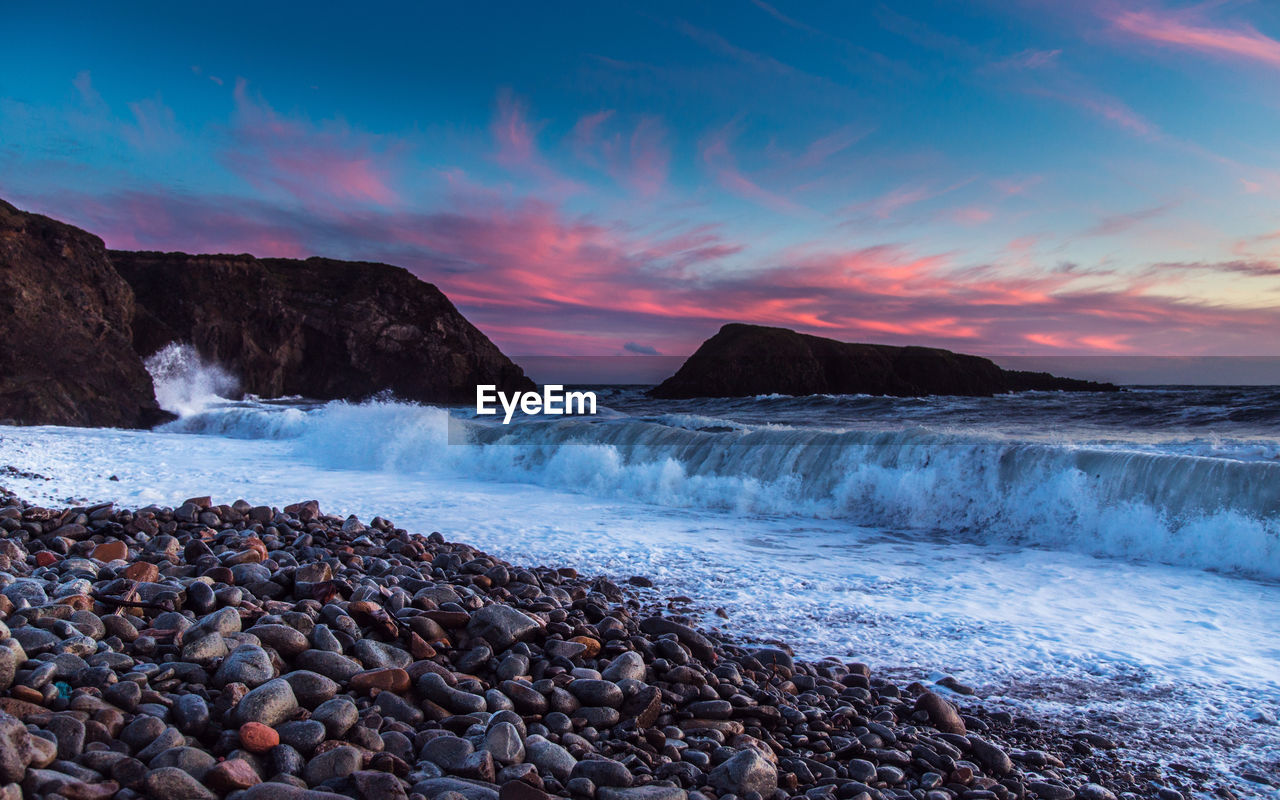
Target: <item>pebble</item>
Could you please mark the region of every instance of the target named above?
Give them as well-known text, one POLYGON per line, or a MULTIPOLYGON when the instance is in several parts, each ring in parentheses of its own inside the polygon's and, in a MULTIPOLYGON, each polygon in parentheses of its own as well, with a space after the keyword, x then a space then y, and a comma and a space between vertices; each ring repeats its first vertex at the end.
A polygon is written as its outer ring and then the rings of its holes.
POLYGON ((289 719, 296 711, 298 707, 297 700, 289 683, 285 680, 277 678, 262 684, 245 695, 235 707, 235 719, 240 724, 247 722, 258 722, 268 726, 275 726, 289 719))
POLYGON ((741 796, 751 792, 764 796, 771 795, 777 788, 778 777, 776 767, 756 749, 749 747, 738 752, 711 771, 708 776, 709 784, 722 792, 726 792, 741 796))
POLYGON ((275 673, 270 655, 262 647, 250 644, 246 644, 237 647, 224 658, 213 676, 213 685, 221 687, 231 683, 241 683, 250 688, 258 687, 275 677, 275 673))
POLYGON ((951 734, 962 735, 966 733, 966 726, 955 706, 934 692, 925 691, 916 699, 916 709, 926 713, 930 724, 942 732, 951 734))
POLYGON ((344 745, 325 752, 313 757, 307 764, 303 772, 303 778, 311 786, 316 786, 330 779, 346 777, 359 768, 363 762, 360 753, 355 747, 344 745))
POLYGON ((233 791, 246 789, 262 781, 251 763, 242 758, 235 758, 218 763, 205 774, 204 783, 219 793, 228 793, 233 791))
POLYGON ((258 722, 247 722, 241 726, 238 733, 240 742, 245 749, 252 753, 264 754, 281 742, 281 737, 275 729, 258 722))
POLYGON ((40 510, 0 492, 0 640, 0 800, 57 795, 60 800, 507 800, 902 800, 1115 799, 1122 796, 1184 797, 1154 771, 1120 767, 1112 741, 1088 732, 1056 736, 1051 728, 988 712, 954 680, 939 681, 960 706, 919 684, 901 688, 854 662, 797 660, 783 645, 740 649, 670 611, 660 614, 607 578, 583 578, 570 569, 516 567, 439 536, 414 537, 386 520, 326 516, 313 501, 275 508, 194 498, 177 508, 40 510))
POLYGON ((176 766, 152 770, 148 773, 145 780, 146 793, 155 800, 216 800, 217 796, 194 777, 176 766))

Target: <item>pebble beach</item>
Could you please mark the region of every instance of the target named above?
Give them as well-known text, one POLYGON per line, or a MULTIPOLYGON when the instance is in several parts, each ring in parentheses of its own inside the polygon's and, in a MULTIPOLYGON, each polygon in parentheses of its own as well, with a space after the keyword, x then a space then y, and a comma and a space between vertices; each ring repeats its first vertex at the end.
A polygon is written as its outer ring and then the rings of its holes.
POLYGON ((387 519, 326 516, 314 501, 276 507, 193 498, 175 508, 119 509, 110 504, 49 510, 5 494, 0 517, 7 536, 0 540, 0 778, 4 798, 208 800, 227 798, 543 800, 552 796, 594 800, 825 800, 1156 797, 1175 800, 1191 787, 1131 760, 1105 731, 1062 731, 1002 712, 989 712, 957 681, 899 686, 861 664, 834 659, 799 661, 786 646, 746 646, 654 603, 643 576, 617 582, 568 569, 513 566, 466 545, 398 528, 387 519))

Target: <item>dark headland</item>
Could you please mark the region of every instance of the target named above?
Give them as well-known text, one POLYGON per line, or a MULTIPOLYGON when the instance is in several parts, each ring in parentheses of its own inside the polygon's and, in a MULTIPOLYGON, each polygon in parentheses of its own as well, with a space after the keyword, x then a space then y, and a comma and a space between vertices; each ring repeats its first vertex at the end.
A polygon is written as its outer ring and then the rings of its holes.
POLYGON ((764 395, 859 394, 897 396, 953 395, 978 397, 1028 390, 1067 391, 1118 391, 1114 384, 1058 377, 1046 373, 1005 370, 987 358, 924 347, 849 343, 800 333, 782 328, 732 323, 704 342, 676 373, 650 392, 656 398, 737 397, 764 395))
POLYGON ((45 216, 23 212, 0 199, 0 420, 19 423, 109 427, 149 427, 170 417, 159 409, 143 359, 171 342, 185 343, 238 378, 241 390, 266 398, 300 395, 319 400, 360 400, 388 390, 401 399, 429 403, 471 403, 478 383, 494 384, 506 392, 535 388, 529 379, 435 287, 404 269, 384 264, 323 259, 258 259, 251 256, 108 251, 99 237, 45 216))

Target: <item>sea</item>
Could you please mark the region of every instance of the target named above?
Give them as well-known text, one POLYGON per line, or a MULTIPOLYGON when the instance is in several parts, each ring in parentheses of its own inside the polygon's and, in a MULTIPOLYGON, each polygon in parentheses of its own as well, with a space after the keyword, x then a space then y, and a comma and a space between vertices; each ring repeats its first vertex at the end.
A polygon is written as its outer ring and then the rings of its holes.
POLYGON ((951 699, 1118 739, 1133 760, 1159 763, 1175 774, 1231 783, 1237 794, 1280 798, 1280 410, 1280 387, 1131 386, 1118 393, 1022 393, 988 398, 771 395, 723 400, 653 400, 638 386, 600 386, 595 416, 477 418, 473 408, 440 408, 384 398, 361 403, 233 398, 228 377, 193 358, 176 357, 151 365, 161 403, 181 416, 154 431, 0 426, 0 485, 45 504, 177 505, 191 495, 278 505, 315 498, 327 513, 384 516, 413 532, 439 532, 517 563, 570 566, 581 572, 652 579, 646 596, 745 642, 786 642, 802 657, 857 660, 904 683, 953 677, 976 693, 951 699))

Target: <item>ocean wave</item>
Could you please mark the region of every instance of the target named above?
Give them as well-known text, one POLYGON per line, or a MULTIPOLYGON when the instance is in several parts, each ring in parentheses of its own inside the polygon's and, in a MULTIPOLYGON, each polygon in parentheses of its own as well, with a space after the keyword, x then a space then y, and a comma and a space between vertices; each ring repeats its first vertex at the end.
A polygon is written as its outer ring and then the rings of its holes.
POLYGON ((188 416, 202 412, 217 404, 224 403, 238 391, 238 382, 230 373, 215 363, 203 359, 191 344, 172 342, 146 359, 144 365, 152 377, 156 399, 161 408, 180 416, 188 416))
POLYGON ((703 508, 739 514, 839 518, 860 526, 935 531, 980 542, 1070 550, 1104 556, 1124 557, 1280 579, 1280 462, 1229 458, 1219 441, 1180 451, 1137 446, 1033 443, 941 433, 920 427, 881 431, 841 431, 750 425, 687 415, 645 419, 568 418, 503 426, 465 419, 444 409, 389 401, 362 404, 332 403, 314 409, 250 407, 213 408, 172 423, 168 430, 245 438, 290 439, 299 457, 327 468, 462 475, 538 485, 679 508, 703 508))

